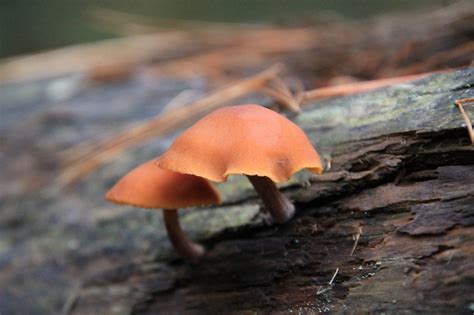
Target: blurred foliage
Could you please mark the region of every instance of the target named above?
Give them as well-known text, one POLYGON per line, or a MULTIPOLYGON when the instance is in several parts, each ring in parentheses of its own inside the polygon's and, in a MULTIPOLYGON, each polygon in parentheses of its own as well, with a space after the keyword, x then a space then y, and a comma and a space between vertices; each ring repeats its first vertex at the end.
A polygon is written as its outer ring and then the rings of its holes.
POLYGON ((212 0, 189 1, 185 0, 102 0, 84 0, 78 1, 50 0, 46 1, 18 0, 18 1, 0 1, 0 57, 5 57, 74 44, 93 41, 125 35, 122 29, 116 29, 102 25, 92 18, 94 10, 107 9, 147 18, 158 25, 161 19, 212 21, 235 23, 247 22, 252 23, 272 22, 289 23, 301 23, 312 21, 315 17, 331 13, 337 15, 349 18, 360 18, 369 17, 377 14, 442 4, 453 1, 439 0, 393 0, 389 1, 371 0, 358 1, 336 0, 329 1, 323 0, 257 0, 222 1, 212 0))

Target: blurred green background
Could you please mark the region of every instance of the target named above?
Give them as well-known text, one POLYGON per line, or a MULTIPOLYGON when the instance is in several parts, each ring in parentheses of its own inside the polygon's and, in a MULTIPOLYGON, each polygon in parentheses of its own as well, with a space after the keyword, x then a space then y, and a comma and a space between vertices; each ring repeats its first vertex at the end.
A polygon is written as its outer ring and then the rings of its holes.
POLYGON ((403 10, 410 10, 454 2, 443 0, 391 0, 361 0, 357 1, 339 0, 201 0, 105 0, 101 1, 97 0, 29 0, 0 0, 0 58, 40 51, 80 43, 151 31, 142 25, 173 27, 177 25, 161 19, 209 21, 235 23, 303 23, 325 14, 358 19, 365 18, 382 13, 392 13, 403 10), (122 19, 127 28, 120 24, 122 19), (139 23, 134 24, 139 18, 139 23))

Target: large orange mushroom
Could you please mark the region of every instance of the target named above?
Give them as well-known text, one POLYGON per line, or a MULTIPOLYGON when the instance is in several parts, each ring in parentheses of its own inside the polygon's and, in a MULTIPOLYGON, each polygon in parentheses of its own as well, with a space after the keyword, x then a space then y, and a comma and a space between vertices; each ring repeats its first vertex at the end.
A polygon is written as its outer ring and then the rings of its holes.
POLYGON ((123 205, 130 205, 143 208, 163 208, 163 214, 165 226, 169 237, 176 251, 183 257, 194 261, 206 252, 203 246, 192 241, 185 235, 180 225, 177 210, 177 208, 216 204, 221 202, 218 192, 214 188, 209 181, 203 178, 192 175, 182 174, 157 168, 155 161, 151 160, 138 166, 123 177, 107 192, 106 199, 111 202, 123 205))
POLYGON ((181 173, 196 175, 213 181, 220 182, 226 181, 228 176, 234 174, 242 174, 246 175, 277 223, 284 223, 293 216, 295 210, 293 204, 280 192, 275 184, 286 181, 295 173, 302 169, 307 169, 314 173, 321 173, 323 168, 318 154, 309 141, 303 130, 285 117, 271 110, 261 106, 251 104, 221 108, 204 117, 177 138, 168 150, 156 161, 159 167, 181 173))

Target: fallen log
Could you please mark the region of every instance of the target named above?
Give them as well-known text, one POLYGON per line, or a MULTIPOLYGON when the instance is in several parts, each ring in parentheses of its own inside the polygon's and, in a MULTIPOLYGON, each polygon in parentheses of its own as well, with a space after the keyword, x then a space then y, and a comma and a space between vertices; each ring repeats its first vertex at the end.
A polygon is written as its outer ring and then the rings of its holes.
POLYGON ((303 127, 332 168, 321 176, 302 175, 282 188, 297 203, 298 215, 291 223, 281 226, 267 225, 265 216, 257 214, 259 201, 242 181, 235 180, 219 186, 227 200, 222 207, 185 213, 183 220, 192 231, 209 229, 200 234, 210 252, 200 263, 193 265, 177 260, 173 254, 142 257, 88 274, 64 311, 71 314, 106 313, 112 312, 142 314, 171 313, 310 313, 314 312, 425 313, 472 313, 474 294, 474 258, 472 254, 474 214, 474 151, 454 100, 473 96, 474 68, 469 68, 446 74, 436 74, 417 82, 386 88, 369 93, 326 101, 307 107, 293 120, 303 127))

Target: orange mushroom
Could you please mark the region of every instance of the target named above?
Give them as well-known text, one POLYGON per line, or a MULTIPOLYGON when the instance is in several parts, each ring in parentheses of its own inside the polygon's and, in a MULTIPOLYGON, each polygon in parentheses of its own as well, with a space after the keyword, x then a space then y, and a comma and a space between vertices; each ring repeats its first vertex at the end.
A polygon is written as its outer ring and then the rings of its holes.
POLYGON ((250 104, 221 108, 204 117, 182 134, 157 161, 159 167, 180 173, 196 175, 213 181, 224 182, 230 174, 242 174, 246 175, 270 212, 276 223, 283 223, 289 220, 294 214, 294 206, 284 195, 280 193, 275 183, 286 181, 295 173, 305 168, 314 173, 321 173, 323 168, 318 154, 301 128, 283 116, 262 106, 250 104))
POLYGON ((181 228, 177 212, 177 208, 216 204, 221 202, 218 192, 214 188, 206 179, 191 175, 182 174, 161 169, 157 167, 155 161, 151 160, 138 166, 127 174, 114 185, 107 193, 105 197, 108 201, 118 204, 135 206, 143 208, 163 208, 163 215, 166 229, 169 237, 175 249, 181 256, 194 261, 206 252, 203 246, 192 241, 186 236, 181 228))

